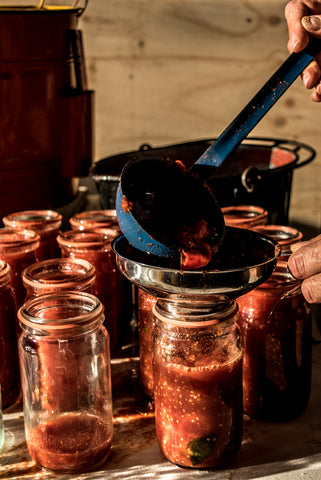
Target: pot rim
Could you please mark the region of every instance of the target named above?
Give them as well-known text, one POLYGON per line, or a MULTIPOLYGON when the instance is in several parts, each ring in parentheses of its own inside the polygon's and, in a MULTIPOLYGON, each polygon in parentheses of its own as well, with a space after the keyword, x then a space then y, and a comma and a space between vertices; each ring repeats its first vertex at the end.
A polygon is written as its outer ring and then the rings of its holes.
MULTIPOLYGON (((123 152, 118 154, 105 157, 97 161, 92 165, 90 174, 95 182, 104 181, 119 181, 121 172, 115 174, 115 164, 121 169, 131 159, 146 155, 151 156, 160 155, 167 150, 176 148, 185 147, 200 146, 204 143, 204 151, 216 138, 210 139, 202 139, 154 147, 146 143, 142 144, 139 150, 123 152), (113 161, 112 172, 108 171, 107 165, 113 161)), ((255 167, 261 175, 267 175, 274 174, 289 170, 293 170, 309 163, 315 158, 316 152, 312 147, 304 143, 293 140, 267 137, 247 137, 235 150, 258 147, 263 148, 268 148, 272 151, 273 148, 277 148, 293 154, 293 160, 288 162, 284 165, 265 169, 255 167)), ((235 177, 239 176, 238 173, 235 177)))

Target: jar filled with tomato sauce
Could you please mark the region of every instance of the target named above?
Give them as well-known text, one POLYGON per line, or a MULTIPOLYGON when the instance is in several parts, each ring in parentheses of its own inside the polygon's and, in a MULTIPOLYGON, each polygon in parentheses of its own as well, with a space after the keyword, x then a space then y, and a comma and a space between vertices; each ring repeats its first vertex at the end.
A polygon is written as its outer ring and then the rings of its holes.
POLYGON ((202 302, 190 301, 177 303, 158 299, 154 309, 156 320, 153 348, 154 392, 156 431, 159 447, 166 458, 175 464, 185 467, 202 468, 221 467, 230 461, 237 453, 241 445, 243 420, 242 403, 242 358, 239 331, 237 324, 237 304, 233 301, 207 305, 202 302))
POLYGON ((136 309, 136 315, 138 326, 139 355, 140 375, 141 386, 145 395, 151 399, 154 397, 153 388, 154 383, 153 380, 153 365, 152 361, 153 357, 153 336, 155 325, 155 317, 153 313, 153 309, 157 299, 141 288, 137 288, 137 292, 135 305, 136 309))
POLYGON ((238 205, 234 206, 230 206, 222 207, 222 211, 224 218, 225 223, 227 226, 241 228, 251 229, 258 225, 263 225, 267 224, 268 220, 268 212, 263 207, 250 205, 238 205))
POLYGON ((34 263, 26 268, 22 273, 22 280, 27 293, 26 300, 45 294, 54 293, 59 293, 71 291, 83 291, 94 294, 94 287, 96 275, 94 266, 87 261, 82 259, 62 258, 56 258, 34 263))
POLYGON ((312 318, 311 311, 300 290, 300 281, 292 277, 288 269, 286 259, 278 261, 275 271, 266 282, 238 299, 239 309, 239 318, 238 323, 241 329, 243 349, 243 398, 244 412, 252 417, 267 421, 287 421, 295 418, 302 414, 308 403, 310 395, 311 381, 312 318))
POLYGON ((120 272, 116 264, 116 257, 111 245, 112 241, 119 233, 113 229, 105 228, 96 228, 89 230, 70 230, 62 233, 58 236, 57 240, 61 250, 62 257, 67 258, 81 258, 87 260, 95 267, 96 274, 95 287, 95 294, 100 300, 104 306, 105 310, 105 325, 110 335, 111 351, 113 356, 121 346, 123 340, 130 328, 130 322, 132 311, 132 304, 131 285, 120 272))
POLYGON ((55 211, 49 210, 28 210, 26 211, 16 212, 9 214, 2 219, 4 225, 10 228, 21 230, 25 229, 34 231, 39 235, 40 239, 37 254, 39 261, 57 257, 60 253, 56 238, 59 233, 59 231, 62 221, 62 215, 55 211))
POLYGON ((14 293, 10 283, 10 267, 6 262, 0 261, 0 379, 2 394, 2 404, 4 409, 10 406, 16 402, 20 395, 20 379, 16 329, 16 303, 14 293))
POLYGON ((10 228, 0 229, 0 259, 4 261, 10 265, 10 283, 14 291, 14 292, 18 309, 23 303, 26 296, 26 291, 23 284, 21 276, 23 270, 28 266, 34 263, 38 260, 37 254, 40 238, 36 232, 29 230, 17 230, 10 228))
POLYGON ((18 313, 22 332, 19 339, 19 353, 21 369, 25 430, 27 446, 31 456, 38 466, 58 472, 73 472, 87 470, 104 462, 110 449, 113 435, 113 424, 110 367, 109 338, 103 323, 104 317, 102 304, 95 296, 82 292, 42 295, 25 302, 18 313))

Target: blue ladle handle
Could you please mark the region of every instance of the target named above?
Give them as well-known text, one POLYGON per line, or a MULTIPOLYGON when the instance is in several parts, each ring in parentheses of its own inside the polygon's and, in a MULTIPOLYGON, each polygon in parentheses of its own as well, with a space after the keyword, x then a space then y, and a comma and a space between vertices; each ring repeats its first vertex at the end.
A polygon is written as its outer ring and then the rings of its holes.
POLYGON ((305 49, 298 53, 292 53, 237 116, 218 138, 202 155, 194 165, 206 165, 214 167, 219 167, 228 156, 246 137, 250 132, 309 64, 321 49, 321 40, 311 37, 309 42, 305 49))

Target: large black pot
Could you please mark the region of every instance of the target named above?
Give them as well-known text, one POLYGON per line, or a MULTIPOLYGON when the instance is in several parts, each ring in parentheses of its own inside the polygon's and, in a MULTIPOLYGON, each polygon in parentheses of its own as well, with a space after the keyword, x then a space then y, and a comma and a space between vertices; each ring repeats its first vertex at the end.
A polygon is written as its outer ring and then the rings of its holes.
MULTIPOLYGON (((247 139, 234 151, 217 171, 210 184, 221 207, 232 205, 254 205, 264 207, 269 213, 269 222, 277 224, 287 224, 292 182, 293 170, 307 164, 313 160, 316 152, 312 147, 302 143, 289 140, 251 137, 247 139)), ((94 164, 92 168, 92 176, 96 183, 100 196, 101 207, 105 209, 115 208, 115 195, 122 168, 130 160, 137 158, 163 157, 181 161, 190 167, 216 139, 206 139, 154 148, 146 144, 142 145, 139 150, 106 157, 94 164)))

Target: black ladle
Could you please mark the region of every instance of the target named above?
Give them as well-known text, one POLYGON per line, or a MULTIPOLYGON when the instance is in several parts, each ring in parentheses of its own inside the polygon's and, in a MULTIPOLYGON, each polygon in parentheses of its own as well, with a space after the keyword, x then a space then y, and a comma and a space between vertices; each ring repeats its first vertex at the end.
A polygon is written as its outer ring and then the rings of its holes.
POLYGON ((186 225, 192 225, 204 219, 208 226, 213 244, 219 244, 224 234, 224 222, 223 215, 214 196, 204 185, 204 180, 211 176, 263 117, 302 72, 321 49, 321 39, 310 38, 309 44, 300 53, 292 53, 218 138, 202 155, 191 168, 189 172, 183 174, 179 164, 163 158, 136 159, 127 163, 122 172, 116 198, 117 217, 122 231, 130 244, 143 252, 162 257, 177 258, 180 247, 178 240, 177 229, 186 225))

